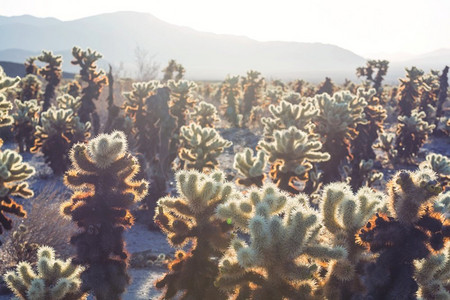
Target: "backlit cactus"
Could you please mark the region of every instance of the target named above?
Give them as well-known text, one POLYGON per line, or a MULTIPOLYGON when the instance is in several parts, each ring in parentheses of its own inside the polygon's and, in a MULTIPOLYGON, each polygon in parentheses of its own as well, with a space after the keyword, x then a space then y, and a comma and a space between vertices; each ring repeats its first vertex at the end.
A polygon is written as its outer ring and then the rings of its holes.
POLYGON ((313 167, 312 163, 327 161, 331 156, 327 153, 321 152, 322 143, 305 132, 300 130, 295 127, 291 127, 288 129, 274 131, 274 141, 270 142, 260 141, 259 146, 268 156, 268 160, 271 164, 270 176, 280 189, 294 193, 298 193, 300 189, 297 184, 301 181, 306 181, 308 178, 308 173, 313 167))
POLYGON ((41 82, 36 75, 30 74, 29 74, 24 77, 21 80, 18 85, 18 98, 23 101, 26 101, 34 99, 39 100, 41 97, 41 82))
POLYGON ((90 122, 92 125, 94 134, 99 133, 100 125, 99 117, 96 111, 96 107, 93 101, 99 98, 102 88, 108 83, 107 78, 103 70, 97 70, 97 66, 96 63, 98 59, 102 58, 102 55, 96 51, 89 49, 85 50, 85 51, 78 47, 73 47, 72 52, 74 59, 71 63, 75 65, 79 65, 81 69, 80 72, 81 79, 88 85, 83 87, 82 91, 81 100, 82 103, 78 113, 81 122, 85 123, 90 122))
POLYGON ((73 97, 72 95, 68 94, 64 94, 61 96, 57 97, 57 107, 61 109, 69 109, 73 111, 76 115, 82 103, 80 97, 73 97))
POLYGON ((236 182, 240 185, 247 186, 257 185, 255 186, 261 187, 266 177, 265 173, 265 169, 267 162, 267 158, 265 152, 261 151, 257 151, 254 156, 253 150, 249 148, 245 148, 244 151, 235 155, 233 167, 237 170, 239 175, 244 178, 238 178, 236 182))
POLYGON ((85 124, 81 122, 78 117, 76 117, 71 109, 56 109, 52 107, 41 114, 41 125, 36 125, 35 141, 35 145, 31 150, 34 152, 40 149, 43 153, 45 157, 45 161, 49 164, 55 175, 61 175, 66 171, 69 164, 69 150, 75 143, 84 141, 90 136, 89 132, 90 126, 89 122, 85 124))
POLYGON ((224 115, 226 119, 230 122, 232 126, 237 128, 242 126, 243 117, 240 113, 240 101, 239 76, 235 76, 226 78, 222 86, 221 90, 223 101, 222 99, 223 104, 223 108, 225 111, 224 115))
POLYGON ((61 67, 62 63, 62 55, 54 55, 51 51, 47 51, 43 50, 41 55, 37 57, 37 60, 48 64, 44 67, 39 69, 38 74, 45 78, 47 83, 44 95, 44 100, 43 107, 42 111, 46 111, 51 105, 51 101, 55 95, 55 90, 57 86, 60 82, 62 78, 62 71, 61 67))
POLYGON ((421 94, 422 75, 425 73, 421 70, 414 67, 406 70, 407 74, 405 79, 400 79, 401 85, 400 84, 399 94, 400 92, 398 103, 400 110, 400 114, 403 116, 410 117, 413 109, 417 107, 419 103, 419 98, 421 94))
POLYGON ((214 123, 218 121, 217 110, 214 105, 211 104, 203 101, 201 101, 194 107, 194 111, 190 113, 190 118, 194 120, 196 123, 202 127, 208 127, 212 128, 216 126, 215 125, 214 123))
POLYGON ((389 195, 388 200, 390 217, 383 214, 376 214, 358 234, 359 242, 374 254, 378 254, 376 261, 369 264, 366 269, 365 282, 367 290, 366 296, 372 299, 415 299, 418 288, 418 284, 414 278, 415 269, 413 261, 421 259, 429 259, 432 251, 439 251, 443 249, 450 235, 450 227, 447 223, 443 223, 443 216, 434 211, 432 205, 442 189, 437 183, 435 173, 427 168, 413 172, 399 171, 388 184, 389 195))
POLYGON ((182 250, 178 250, 173 261, 169 262, 169 272, 156 282, 156 287, 164 290, 162 299, 197 299, 201 300, 214 299, 227 299, 226 294, 213 284, 219 272, 217 258, 223 254, 229 245, 231 238, 230 231, 232 227, 226 220, 222 220, 215 216, 215 211, 218 206, 236 195, 232 185, 224 181, 224 173, 216 172, 206 175, 193 170, 178 172, 176 176, 178 197, 165 197, 159 200, 156 212, 155 221, 168 236, 168 240, 175 248, 181 248, 191 241, 193 242, 191 248, 187 253, 182 250))
POLYGON ((244 232, 250 235, 249 243, 237 238, 232 241, 231 246, 220 262, 220 275, 216 282, 217 286, 234 295, 235 299, 313 299, 315 287, 314 279, 318 277, 319 262, 345 258, 347 254, 343 247, 329 247, 320 243, 320 217, 316 211, 309 207, 307 197, 303 195, 291 197, 277 189, 273 184, 268 184, 259 189, 252 189, 244 198, 232 198, 226 203, 219 206, 217 212, 219 216, 244 232))
POLYGON ((362 281, 363 271, 363 267, 368 258, 365 252, 365 248, 356 242, 355 237, 361 227, 365 225, 375 212, 381 209, 385 204, 384 194, 377 192, 365 187, 359 190, 357 194, 353 194, 351 187, 343 183, 331 183, 324 188, 320 201, 320 211, 325 229, 330 236, 332 245, 342 247, 347 251, 348 256, 342 259, 336 261, 330 265, 324 287, 324 295, 329 299, 335 299, 339 300, 350 299, 356 295, 363 296, 365 288, 362 281))
POLYGON ((134 178, 139 170, 138 160, 127 151, 127 142, 123 132, 114 132, 109 135, 103 134, 91 140, 86 144, 75 144, 70 153, 72 167, 66 174, 64 178, 65 184, 74 191, 71 200, 60 207, 63 214, 70 217, 80 228, 80 232, 71 238, 71 244, 77 247, 77 255, 74 261, 79 264, 86 264, 87 268, 81 275, 83 282, 82 291, 92 291, 97 299, 121 299, 121 294, 125 291, 130 279, 127 273, 127 254, 123 239, 123 231, 131 226, 134 220, 129 210, 134 203, 144 197, 148 189, 148 183, 144 180, 135 181, 134 178))
POLYGON ((383 78, 387 73, 389 65, 389 61, 385 60, 368 60, 365 67, 358 67, 355 74, 359 77, 366 77, 366 80, 372 82, 377 96, 380 96, 382 92, 382 84, 383 78))
POLYGON ((41 108, 38 103, 35 99, 22 102, 17 99, 15 100, 16 110, 13 115, 14 121, 13 129, 14 137, 19 146, 19 152, 31 151, 30 150, 34 144, 35 125, 36 126, 39 120, 38 115, 41 108))
POLYGON ((441 154, 431 153, 426 156, 426 161, 422 162, 419 166, 421 168, 429 168, 436 172, 443 187, 447 186, 450 179, 450 159, 446 156, 441 154))
POLYGON ((261 104, 262 98, 262 90, 265 84, 264 78, 260 77, 261 73, 257 71, 251 70, 247 72, 247 76, 242 78, 243 96, 240 111, 243 116, 243 121, 245 125, 248 122, 252 108, 261 104))
POLYGON ((80 275, 84 268, 72 264, 70 259, 63 261, 55 258, 55 253, 52 247, 42 246, 38 250, 37 273, 28 262, 22 262, 17 265, 16 270, 7 272, 3 277, 8 286, 14 293, 18 299, 25 300, 82 300, 87 299, 87 294, 81 292, 80 288, 81 284, 80 275))
POLYGON ((9 113, 9 112, 12 108, 13 107, 11 102, 7 100, 5 96, 4 95, 0 93, 0 127, 4 127, 13 124, 14 119, 9 113))
POLYGON ((189 126, 182 126, 180 134, 182 139, 185 141, 182 148, 180 149, 179 156, 185 163, 185 167, 188 169, 195 169, 201 171, 217 169, 218 164, 217 157, 227 148, 231 146, 233 143, 222 138, 214 128, 204 128, 192 122, 189 126))

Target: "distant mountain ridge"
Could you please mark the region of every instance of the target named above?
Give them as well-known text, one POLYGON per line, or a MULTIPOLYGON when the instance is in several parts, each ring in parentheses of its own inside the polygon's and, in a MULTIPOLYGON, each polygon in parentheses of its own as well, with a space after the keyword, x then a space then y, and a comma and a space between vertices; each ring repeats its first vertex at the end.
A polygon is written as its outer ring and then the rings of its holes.
POLYGON ((39 18, 27 15, 14 17, 0 16, 0 60, 21 63, 30 56, 39 54, 42 49, 52 50, 54 53, 63 55, 63 69, 69 72, 77 72, 78 67, 70 64, 72 47, 76 45, 85 48, 89 47, 102 53, 104 58, 100 66, 105 68, 108 62, 117 66, 122 62, 127 69, 135 67, 134 58, 134 51, 136 47, 148 50, 150 54, 155 55, 154 60, 165 66, 169 59, 175 59, 187 69, 186 78, 204 80, 223 80, 227 74, 239 74, 244 75, 247 70, 253 69, 262 72, 264 77, 286 79, 302 78, 312 81, 321 81, 327 76, 339 81, 345 78, 355 79, 355 68, 365 64, 366 59, 350 51, 334 45, 315 43, 285 42, 260 42, 246 37, 202 32, 186 27, 169 24, 147 13, 126 12, 103 14, 71 21, 61 21, 54 18, 39 18))

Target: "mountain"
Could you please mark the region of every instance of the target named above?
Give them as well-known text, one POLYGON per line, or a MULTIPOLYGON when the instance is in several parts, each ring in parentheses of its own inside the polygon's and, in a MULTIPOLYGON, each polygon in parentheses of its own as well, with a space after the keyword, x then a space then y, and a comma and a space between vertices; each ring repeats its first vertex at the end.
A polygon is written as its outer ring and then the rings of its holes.
MULTIPOLYGON (((0 65, 7 76, 11 77, 15 77, 18 76, 22 77, 26 76, 25 68, 23 63, 16 63, 8 61, 0 61, 0 65)), ((63 78, 69 79, 73 79, 75 75, 74 73, 63 72, 63 78)))
POLYGON ((242 36, 216 34, 197 31, 186 27, 169 24, 147 13, 127 12, 118 12, 89 17, 71 21, 62 21, 52 18, 38 18, 30 16, 0 17, 0 60, 21 63, 29 56, 39 54, 42 49, 52 50, 54 53, 63 55, 64 62, 63 66, 64 70, 73 72, 79 69, 70 64, 72 46, 77 45, 83 48, 89 47, 103 53, 104 59, 101 65, 105 68, 108 62, 118 66, 121 62, 127 68, 135 68, 135 59, 134 52, 137 46, 148 51, 161 66, 165 66, 170 59, 175 59, 187 69, 186 77, 192 79, 223 80, 227 74, 245 74, 246 70, 254 69, 262 72, 264 76, 285 79, 302 78, 315 81, 323 80, 325 76, 340 79, 345 77, 354 78, 355 68, 366 63, 364 58, 352 52, 334 45, 315 43, 281 42, 261 42, 242 36))

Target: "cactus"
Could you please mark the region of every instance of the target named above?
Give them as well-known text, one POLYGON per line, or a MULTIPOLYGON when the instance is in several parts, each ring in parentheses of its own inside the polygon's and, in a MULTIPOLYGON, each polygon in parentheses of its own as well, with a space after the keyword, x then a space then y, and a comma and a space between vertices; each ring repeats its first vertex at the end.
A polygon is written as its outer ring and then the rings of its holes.
POLYGON ((419 286, 419 290, 418 294, 421 300, 450 299, 450 293, 448 283, 450 279, 450 247, 447 246, 442 253, 438 253, 431 255, 427 258, 415 262, 415 278, 419 286))
POLYGON ((232 241, 231 246, 220 262, 220 274, 215 284, 233 295, 238 299, 313 299, 315 285, 313 280, 319 277, 318 273, 319 261, 325 261, 344 258, 347 254, 343 247, 329 247, 319 242, 320 226, 320 215, 308 205, 308 198, 304 195, 291 197, 277 189, 273 184, 268 184, 259 189, 251 189, 246 197, 232 198, 226 203, 219 206, 217 210, 218 216, 232 224, 243 232, 250 235, 250 244, 238 238, 232 241))
POLYGON ((87 269, 80 275, 83 281, 82 290, 86 291, 91 290, 97 299, 120 299, 129 282, 129 277, 126 272, 128 255, 124 247, 123 232, 133 224, 133 218, 129 210, 134 202, 141 200, 148 191, 148 183, 144 180, 137 181, 132 180, 139 170, 137 159, 127 152, 127 142, 123 133, 118 131, 111 134, 103 134, 91 140, 86 144, 81 143, 74 145, 70 153, 72 168, 66 172, 64 179, 65 184, 75 192, 70 200, 61 206, 61 210, 64 215, 70 216, 82 231, 72 237, 70 243, 78 248, 75 262, 79 264, 87 264, 87 269))
POLYGON ((98 134, 100 128, 99 117, 96 111, 95 105, 93 101, 98 99, 104 85, 108 84, 107 78, 103 70, 97 71, 96 61, 102 57, 102 55, 96 51, 90 49, 88 48, 85 52, 80 48, 75 46, 72 50, 72 54, 74 58, 71 63, 75 65, 79 65, 81 69, 80 72, 81 79, 88 84, 82 90, 81 102, 82 102, 80 109, 78 113, 82 123, 90 122, 92 125, 94 134, 98 134))
POLYGON ((245 125, 250 117, 251 110, 252 108, 261 104, 262 96, 262 89, 265 83, 264 78, 260 77, 261 73, 257 71, 251 70, 247 72, 247 77, 244 77, 242 81, 243 91, 243 97, 240 111, 243 116, 243 121, 245 125))
POLYGON ((185 69, 182 65, 177 63, 176 61, 172 59, 168 62, 168 66, 161 71, 164 73, 163 80, 163 82, 167 82, 170 80, 175 79, 176 82, 182 79, 184 75, 185 71, 185 69), (177 72, 177 74, 174 79, 174 73, 177 72))
POLYGON ((57 86, 60 82, 62 77, 62 72, 61 68, 62 62, 62 56, 58 55, 54 55, 51 51, 47 51, 43 50, 41 55, 37 57, 37 60, 48 64, 44 67, 39 69, 38 74, 45 78, 47 83, 44 95, 43 112, 47 111, 51 104, 51 100, 55 97, 55 90, 57 86))
POLYGON ((82 89, 80 84, 75 80, 74 80, 70 82, 64 87, 64 93, 68 94, 75 98, 79 97, 82 89))
POLYGON ((8 286, 14 293, 18 299, 27 300, 38 300, 42 299, 55 300, 78 300, 87 299, 87 295, 80 290, 81 283, 80 274, 83 270, 83 267, 73 265, 70 259, 63 261, 55 258, 55 253, 52 247, 42 246, 38 249, 37 274, 33 269, 31 265, 27 262, 22 262, 17 265, 16 270, 7 272, 3 277, 8 286))
POLYGON ((383 78, 387 73, 389 65, 389 61, 385 60, 368 60, 365 67, 358 67, 355 74, 359 77, 366 77, 367 81, 373 82, 373 88, 375 89, 377 97, 381 96, 382 90, 382 84, 383 78), (374 77, 375 71, 376 73, 374 77))
MULTIPOLYGON (((15 202, 12 196, 18 196, 24 198, 29 198, 34 195, 28 184, 25 180, 29 178, 35 173, 35 169, 27 163, 22 162, 22 156, 11 150, 0 150, 0 235, 4 230, 10 230, 12 227, 12 220, 5 215, 5 213, 13 214, 19 217, 25 217, 26 213, 21 205, 15 202)), ((2 143, 0 139, 0 148, 2 143)))
POLYGON ((40 148, 44 155, 46 163, 48 163, 56 175, 60 175, 65 172, 69 164, 69 150, 75 143, 85 141, 89 136, 90 123, 83 124, 78 117, 76 117, 71 109, 59 109, 51 108, 41 114, 41 125, 36 126, 35 140, 35 144, 31 151, 36 153, 40 148))
MULTIPOLYGON (((12 108, 13 107, 11 102, 7 100, 5 96, 4 95, 0 93, 0 128, 8 126, 13 124, 14 120, 14 119, 9 113, 9 112, 12 108)), ((3 139, 0 139, 1 143, 3 139)))
POLYGON ((236 154, 234 160, 234 164, 233 166, 243 178, 237 178, 237 184, 245 186, 250 186, 254 185, 260 187, 262 186, 264 181, 266 177, 264 170, 266 166, 267 160, 265 152, 261 151, 257 151, 255 156, 253 150, 249 148, 245 148, 243 152, 236 154))
POLYGON ((308 179, 308 172, 313 168, 312 163, 325 161, 330 159, 330 154, 318 151, 322 148, 322 143, 313 138, 306 133, 292 126, 288 129, 274 131, 274 141, 270 142, 260 141, 259 146, 268 156, 268 160, 271 164, 270 176, 280 189, 294 193, 298 193, 300 189, 296 186, 299 181, 304 181, 308 179))
POLYGON ((282 98, 283 94, 283 89, 280 87, 279 87, 275 89, 268 89, 265 93, 264 102, 262 106, 263 107, 265 107, 271 104, 276 104, 280 102, 282 98))
POLYGON ((14 78, 8 77, 4 72, 2 67, 0 65, 0 92, 7 89, 7 88, 11 88, 15 86, 19 83, 21 79, 18 76, 14 78))
POLYGON ((33 99, 40 100, 41 94, 41 82, 36 75, 30 74, 27 75, 21 79, 18 85, 18 98, 23 101, 27 101, 33 99))
POLYGON ((423 111, 419 112, 414 110, 409 117, 407 116, 398 116, 397 136, 395 148, 398 154, 397 158, 402 162, 413 163, 413 159, 418 153, 423 144, 427 141, 428 134, 432 133, 435 126, 436 125, 427 123, 424 119, 426 115, 423 111))
POLYGON ((243 117, 242 114, 239 114, 240 110, 239 109, 240 104, 239 101, 240 94, 239 83, 239 76, 235 76, 226 78, 220 91, 221 91, 224 103, 223 107, 225 111, 225 118, 230 122, 232 126, 237 128, 242 126, 242 121, 243 117))
POLYGON ((167 84, 170 89, 171 93, 171 97, 170 110, 171 115, 175 117, 177 121, 177 128, 176 132, 180 132, 179 131, 181 127, 187 125, 188 109, 194 107, 197 101, 192 97, 192 91, 196 86, 195 82, 183 80, 177 82, 173 80, 169 80, 167 84))
POLYGON ((78 111, 81 106, 81 98, 79 97, 74 97, 69 94, 64 94, 61 96, 57 97, 57 108, 66 110, 68 109, 72 110, 75 115, 78 111))
POLYGON ((293 92, 289 92, 291 93, 286 93, 282 96, 281 100, 283 100, 292 104, 299 104, 302 100, 301 94, 299 93, 293 92))
POLYGON ((426 156, 426 161, 422 162, 419 166, 419 168, 427 168, 431 169, 435 172, 436 172, 439 178, 439 180, 444 188, 449 185, 450 175, 450 159, 446 156, 439 154, 431 153, 426 156))
POLYGON ((194 170, 188 171, 179 171, 176 175, 178 197, 165 197, 159 200, 156 212, 155 221, 168 236, 168 241, 177 248, 181 248, 191 241, 191 248, 188 253, 178 250, 173 261, 169 262, 169 272, 156 282, 156 288, 165 290, 162 299, 227 299, 227 296, 214 285, 214 281, 219 272, 217 258, 223 254, 229 245, 231 238, 230 231, 232 226, 216 217, 215 212, 217 207, 235 195, 232 185, 224 181, 224 173, 216 172, 206 175, 194 170))
POLYGON ((376 91, 375 89, 370 89, 366 93, 362 87, 357 90, 357 97, 363 97, 368 105, 364 107, 364 112, 367 123, 357 125, 356 130, 358 132, 358 136, 351 142, 351 152, 353 156, 352 162, 351 179, 350 183, 354 191, 358 190, 362 185, 364 175, 368 175, 369 171, 364 174, 365 170, 359 168, 364 165, 362 162, 373 161, 376 157, 372 147, 377 137, 377 132, 383 132, 383 123, 387 116, 386 111, 379 103, 379 99, 375 97, 376 91))
POLYGON ((33 75, 37 75, 39 70, 39 67, 34 63, 37 58, 38 57, 30 57, 28 58, 27 58, 24 64, 26 73, 27 75, 31 74, 33 75))
POLYGON ((367 259, 364 247, 356 243, 355 236, 361 227, 365 225, 375 212, 381 209, 385 203, 385 197, 382 193, 373 191, 369 188, 365 187, 360 189, 357 194, 353 194, 350 187, 346 184, 342 183, 331 183, 324 188, 320 202, 320 212, 322 216, 323 224, 327 232, 331 237, 331 242, 333 246, 340 246, 347 250, 348 256, 330 265, 324 287, 324 295, 329 299, 352 299, 357 295, 361 296, 365 289, 362 281, 363 275, 363 266, 367 259))
POLYGON ((324 82, 320 85, 318 90, 316 94, 319 95, 320 95, 324 93, 329 94, 327 95, 332 96, 336 90, 336 88, 333 83, 331 79, 332 78, 326 77, 324 82))
POLYGON ((204 128, 192 122, 190 126, 182 126, 180 136, 185 142, 179 153, 180 159, 186 162, 185 167, 189 169, 195 169, 202 172, 209 169, 210 170, 216 169, 218 165, 217 158, 224 150, 232 145, 230 141, 223 139, 214 128, 204 128))
MULTIPOLYGON (((437 103, 436 112, 436 130, 438 126, 438 124, 441 120, 441 119, 443 112, 443 106, 448 97, 448 86, 449 88, 448 80, 448 76, 449 68, 447 65, 443 70, 441 75, 439 78, 439 90, 437 103)), ((437 133, 437 131, 434 132, 437 133)))
POLYGON ((316 126, 314 132, 321 136, 323 143, 323 150, 330 153, 330 159, 320 165, 324 172, 323 177, 323 182, 328 183, 335 181, 341 180, 339 166, 344 159, 352 157, 350 150, 351 141, 355 139, 358 134, 356 129, 359 124, 366 124, 364 110, 367 104, 363 97, 358 97, 346 91, 336 93, 331 97, 327 94, 316 95, 314 98, 316 108, 319 110, 319 115, 314 118, 314 122, 316 126))
POLYGON ((450 235, 450 226, 442 222, 442 216, 434 211, 431 204, 435 201, 442 189, 437 183, 435 174, 431 170, 423 169, 415 172, 399 171, 391 180, 388 185, 389 196, 388 201, 391 217, 381 214, 377 214, 359 231, 358 238, 360 243, 373 253, 378 253, 376 261, 368 265, 366 269, 365 283, 367 287, 367 297, 371 299, 414 299, 419 286, 414 278, 414 260, 430 258, 431 251, 441 251, 445 246, 446 241, 450 235))
POLYGON ((373 145, 373 148, 381 149, 382 151, 386 152, 389 161, 393 162, 395 159, 397 155, 397 150, 395 150, 395 137, 396 137, 394 133, 382 133, 380 132, 378 136, 379 140, 378 142, 373 145))
POLYGON ((399 94, 400 92, 398 103, 400 110, 400 114, 410 118, 412 110, 418 106, 419 98, 421 94, 422 75, 425 73, 421 70, 413 67, 410 69, 406 69, 407 74, 405 79, 400 79, 401 84, 399 90, 399 94))
POLYGON ((190 118, 194 120, 195 120, 196 123, 202 127, 208 127, 213 128, 215 122, 219 121, 219 119, 217 115, 217 110, 214 105, 208 103, 203 101, 202 101, 197 104, 199 105, 194 106, 194 111, 190 114, 190 118))
POLYGON ((300 130, 311 133, 314 128, 311 121, 312 121, 314 117, 318 116, 319 112, 314 106, 313 102, 308 102, 300 104, 292 104, 286 101, 282 100, 278 106, 272 105, 268 106, 273 118, 262 118, 261 122, 264 126, 264 133, 266 137, 273 137, 274 131, 279 130, 287 129, 293 126, 300 130))
POLYGON ((426 112, 426 121, 431 124, 436 124, 436 117, 437 103, 440 86, 439 85, 439 72, 431 70, 430 74, 425 74, 422 78, 421 92, 418 105, 418 110, 426 112))
POLYGON ((14 121, 13 130, 15 139, 19 146, 19 153, 31 151, 30 150, 34 144, 35 127, 38 123, 38 115, 40 111, 40 107, 37 102, 37 100, 29 100, 25 102, 21 102, 20 100, 16 99, 15 104, 17 108, 15 113, 13 115, 14 121))

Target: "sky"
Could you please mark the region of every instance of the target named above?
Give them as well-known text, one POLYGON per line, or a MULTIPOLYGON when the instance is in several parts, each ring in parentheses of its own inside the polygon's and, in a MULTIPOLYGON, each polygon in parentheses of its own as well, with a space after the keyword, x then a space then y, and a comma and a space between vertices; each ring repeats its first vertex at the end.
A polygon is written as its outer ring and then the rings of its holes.
POLYGON ((63 20, 71 20, 98 14, 119 11, 130 11, 147 12, 169 23, 186 26, 202 31, 246 36, 261 41, 282 41, 317 42, 336 45, 367 57, 388 59, 398 56, 416 55, 444 48, 450 48, 450 0, 307 0, 228 0, 224 1, 208 0, 127 0, 120 1, 102 0, 0 0, 0 16, 11 16, 28 14, 40 17, 53 17, 63 20))

